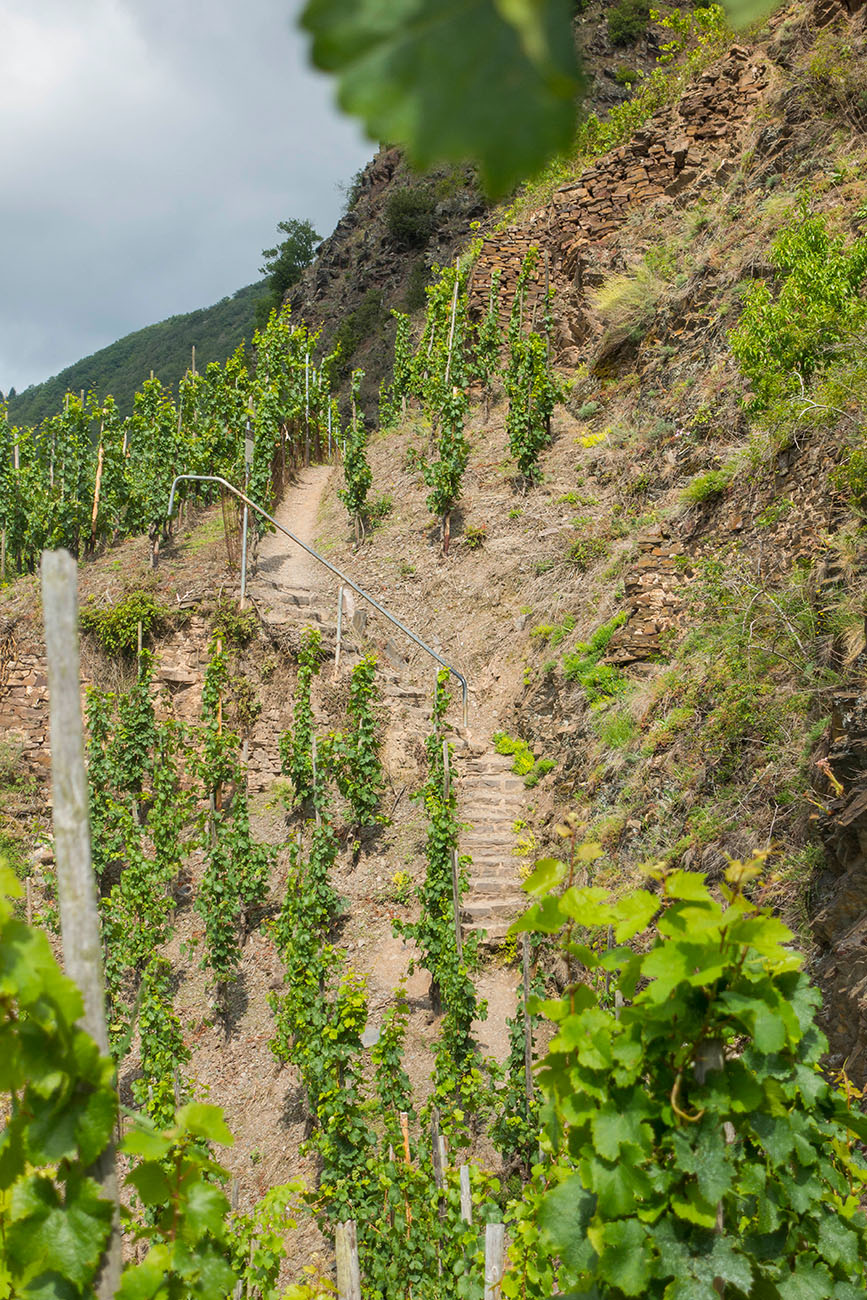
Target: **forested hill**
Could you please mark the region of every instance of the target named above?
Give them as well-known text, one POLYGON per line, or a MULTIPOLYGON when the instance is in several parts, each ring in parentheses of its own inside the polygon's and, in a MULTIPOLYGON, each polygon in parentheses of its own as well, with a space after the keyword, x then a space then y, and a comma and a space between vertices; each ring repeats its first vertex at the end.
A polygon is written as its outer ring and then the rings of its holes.
POLYGON ((266 282, 260 281, 243 288, 213 305, 167 319, 134 332, 66 368, 57 375, 9 399, 9 412, 12 422, 21 425, 34 425, 61 409, 65 392, 94 391, 100 396, 113 395, 123 415, 131 411, 134 394, 151 370, 165 385, 173 387, 190 366, 192 346, 196 347, 196 365, 201 369, 213 361, 223 363, 243 339, 251 339, 255 326, 256 303, 262 297, 266 282))

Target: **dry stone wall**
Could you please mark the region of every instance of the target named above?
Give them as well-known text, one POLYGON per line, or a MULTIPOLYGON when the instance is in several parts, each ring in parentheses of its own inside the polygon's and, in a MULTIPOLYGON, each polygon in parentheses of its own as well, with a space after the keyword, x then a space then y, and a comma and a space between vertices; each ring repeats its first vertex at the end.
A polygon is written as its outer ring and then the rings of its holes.
POLYGON ((508 320, 523 259, 530 246, 537 245, 543 255, 524 296, 530 313, 544 295, 544 255, 548 254, 550 274, 581 288, 583 252, 620 230, 632 210, 663 196, 674 196, 743 147, 743 127, 751 118, 769 79, 765 61, 752 59, 744 47, 734 46, 726 57, 702 74, 693 88, 676 105, 659 111, 625 144, 609 152, 583 172, 577 180, 557 190, 548 209, 524 227, 490 237, 483 242, 470 290, 470 312, 480 315, 488 304, 492 271, 500 270, 501 320, 508 320))
MULTIPOLYGON (((29 622, 18 627, 11 622, 0 628, 0 735, 19 754, 22 765, 31 774, 45 774, 50 764, 48 693, 44 643, 39 632, 29 622)), ((195 613, 183 627, 170 635, 157 647, 154 682, 164 701, 158 710, 191 724, 200 718, 203 679, 209 658, 209 645, 212 632, 210 620, 195 613)), ((263 692, 263 707, 248 735, 248 787, 252 794, 266 790, 281 772, 276 738, 287 725, 287 711, 282 705, 282 692, 263 692)), ((82 706, 90 684, 86 652, 83 657, 82 706)))
POLYGON ((665 650, 666 634, 678 630, 683 601, 680 589, 688 573, 682 547, 659 527, 638 537, 639 554, 625 578, 625 599, 629 614, 628 621, 616 631, 609 644, 606 661, 621 666, 649 659, 665 650))

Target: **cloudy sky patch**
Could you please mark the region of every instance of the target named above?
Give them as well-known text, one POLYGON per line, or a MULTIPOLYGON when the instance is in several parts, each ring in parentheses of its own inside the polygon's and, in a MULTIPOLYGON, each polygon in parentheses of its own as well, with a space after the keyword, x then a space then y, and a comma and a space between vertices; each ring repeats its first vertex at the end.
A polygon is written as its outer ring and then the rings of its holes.
POLYGON ((138 327, 211 303, 258 278, 262 248, 274 243, 279 219, 311 218, 322 237, 331 232, 343 204, 338 184, 347 182, 374 151, 355 126, 336 112, 330 83, 307 68, 305 42, 294 26, 302 0, 207 0, 0 0, 0 386, 26 388, 138 327))

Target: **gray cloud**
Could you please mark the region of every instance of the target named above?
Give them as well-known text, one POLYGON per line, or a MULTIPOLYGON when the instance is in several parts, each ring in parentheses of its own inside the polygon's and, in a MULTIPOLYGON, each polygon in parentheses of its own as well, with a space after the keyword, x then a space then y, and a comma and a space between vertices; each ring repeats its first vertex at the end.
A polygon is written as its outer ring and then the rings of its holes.
POLYGON ((290 217, 310 218, 323 237, 331 231, 341 207, 338 183, 347 181, 373 152, 356 127, 334 110, 331 84, 306 66, 305 42, 294 26, 300 0, 135 0, 0 0, 0 391, 38 381, 128 332, 164 317, 208 304, 257 278, 261 249, 275 242, 277 221, 290 217))

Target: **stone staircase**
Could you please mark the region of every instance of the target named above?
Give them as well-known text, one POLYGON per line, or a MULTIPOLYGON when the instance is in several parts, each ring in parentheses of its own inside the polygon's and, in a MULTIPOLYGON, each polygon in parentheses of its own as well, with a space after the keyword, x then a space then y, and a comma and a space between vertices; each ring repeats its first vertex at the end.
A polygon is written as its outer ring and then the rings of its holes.
MULTIPOLYGON (((512 920, 526 908, 527 899, 520 888, 513 825, 524 812, 525 791, 522 779, 511 772, 512 759, 473 743, 465 729, 456 727, 448 734, 454 755, 459 821, 468 827, 460 835, 459 852, 472 857, 462 917, 466 929, 486 932, 486 943, 501 943, 512 920)), ((304 628, 312 626, 321 630, 323 649, 332 665, 336 646, 336 596, 299 587, 287 588, 260 571, 247 587, 263 623, 291 650, 296 650, 304 628)), ((391 641, 376 644, 380 660, 378 679, 382 699, 389 716, 389 745, 397 764, 412 744, 422 743, 430 728, 434 673, 430 671, 428 687, 407 680, 405 658, 391 641)), ((248 781, 251 792, 266 791, 281 772, 276 739, 289 723, 288 713, 272 709, 258 718, 251 736, 248 764, 248 781)), ((341 645, 341 675, 349 673, 366 648, 367 610, 356 607, 352 616, 344 611, 341 645)))
POLYGON ((469 870, 469 886, 463 907, 463 917, 466 929, 486 932, 486 943, 495 944, 504 940, 510 923, 526 909, 528 900, 521 888, 515 846, 514 824, 524 814, 526 792, 522 778, 511 773, 512 759, 487 749, 480 754, 469 748, 456 759, 459 820, 468 827, 460 835, 460 852, 473 858, 469 870))

